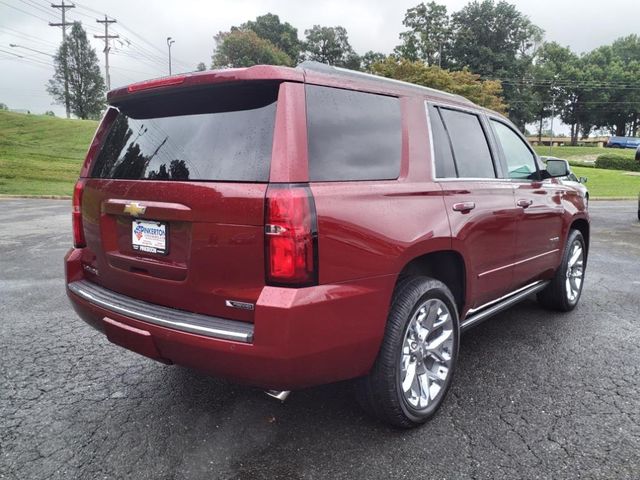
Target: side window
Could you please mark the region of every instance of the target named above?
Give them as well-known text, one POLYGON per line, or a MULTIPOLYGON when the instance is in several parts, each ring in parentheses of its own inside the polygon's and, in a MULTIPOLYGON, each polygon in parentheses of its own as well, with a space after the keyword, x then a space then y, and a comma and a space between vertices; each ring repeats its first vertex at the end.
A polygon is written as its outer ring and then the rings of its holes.
POLYGON ((397 179, 400 173, 402 145, 402 129, 400 103, 399 98, 348 90, 312 85, 306 85, 309 174, 310 181, 340 181, 397 179))
POLYGON ((438 108, 430 105, 428 107, 431 132, 433 146, 435 169, 437 178, 453 178, 457 177, 453 156, 448 136, 443 124, 438 108))
POLYGON ((530 179, 537 175, 537 171, 535 162, 535 158, 531 151, 522 139, 510 128, 499 121, 491 120, 492 127, 501 146, 507 162, 509 177, 513 179, 530 179))
POLYGON ((439 108, 440 112, 451 141, 455 163, 457 168, 458 176, 462 178, 495 178, 496 174, 487 140, 479 118, 476 114, 469 113, 443 108, 439 108))

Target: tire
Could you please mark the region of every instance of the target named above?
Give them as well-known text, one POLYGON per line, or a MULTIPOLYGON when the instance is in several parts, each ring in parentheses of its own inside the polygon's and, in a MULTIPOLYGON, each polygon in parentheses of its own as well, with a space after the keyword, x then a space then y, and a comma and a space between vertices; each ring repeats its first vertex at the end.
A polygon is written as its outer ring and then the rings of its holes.
POLYGON ((587 256, 587 252, 584 239, 580 231, 576 230, 570 230, 560 265, 556 271, 553 278, 548 286, 537 295, 538 301, 545 307, 552 310, 567 312, 573 310, 579 301, 584 283, 584 279, 587 256))
POLYGON ((397 427, 410 428, 424 423, 436 412, 444 400, 451 384, 459 349, 459 325, 457 308, 451 292, 442 282, 426 277, 409 277, 400 281, 395 290, 384 336, 378 355, 370 373, 356 381, 356 396, 361 406, 369 413, 381 420, 397 427))

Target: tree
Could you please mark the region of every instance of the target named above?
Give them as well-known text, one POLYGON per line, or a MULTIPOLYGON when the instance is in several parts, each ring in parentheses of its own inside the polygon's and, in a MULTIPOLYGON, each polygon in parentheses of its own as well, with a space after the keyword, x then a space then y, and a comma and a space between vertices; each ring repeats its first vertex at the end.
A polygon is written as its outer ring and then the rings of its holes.
POLYGON ((70 32, 54 57, 54 64, 55 72, 53 78, 49 80, 47 88, 48 93, 53 96, 56 103, 65 105, 65 71, 68 79, 69 101, 70 108, 73 114, 82 119, 93 118, 98 118, 105 104, 105 84, 99 68, 98 59, 95 51, 89 44, 86 33, 79 22, 74 22, 70 32))
POLYGON ((55 117, 55 113, 53 111, 49 110, 45 112, 44 115, 48 116, 55 117))
POLYGON ((496 3, 492 0, 475 0, 451 16, 452 41, 448 54, 450 65, 459 69, 465 67, 485 78, 498 79, 503 80, 504 96, 509 107, 508 113, 512 121, 523 131, 525 124, 535 119, 536 114, 533 108, 533 92, 529 83, 530 72, 535 54, 535 48, 542 39, 543 31, 517 10, 515 6, 503 1, 496 3))
POLYGON ((8 110, 8 106, 4 103, 0 103, 0 110, 8 110))
POLYGON ((305 30, 304 57, 307 60, 312 60, 336 66, 348 68, 356 70, 360 68, 360 58, 355 52, 349 43, 346 29, 340 26, 332 27, 323 27, 319 25, 314 25, 311 29, 305 30))
POLYGON ((412 61, 422 60, 429 65, 447 66, 444 56, 449 46, 451 35, 450 21, 446 6, 431 1, 427 4, 421 3, 415 7, 407 10, 402 24, 409 29, 400 34, 402 44, 395 48, 395 54, 412 61))
POLYGON ((428 66, 421 61, 412 62, 408 60, 389 57, 386 60, 373 64, 371 68, 373 72, 378 75, 441 90, 455 94, 461 95, 478 104, 500 112, 505 112, 506 106, 501 96, 502 88, 499 81, 489 80, 481 80, 479 75, 472 73, 467 69, 460 71, 451 71, 435 66, 428 66))
POLYGON ((298 33, 297 29, 287 22, 281 23, 278 15, 269 13, 257 17, 255 21, 250 21, 246 22, 239 27, 240 30, 250 30, 254 32, 261 38, 267 40, 276 47, 287 55, 291 59, 292 63, 297 63, 300 55, 301 43, 298 37, 298 33))
POLYGON ((637 135, 640 121, 640 38, 635 34, 615 40, 610 46, 601 46, 585 56, 592 68, 600 72, 597 79, 600 83, 597 90, 603 94, 599 104, 593 104, 590 110, 597 110, 595 125, 608 130, 613 134, 622 136, 627 135, 637 135))
POLYGON ((386 59, 386 55, 380 52, 368 51, 361 58, 361 67, 362 71, 372 73, 372 66, 376 63, 382 62, 386 59))
POLYGON ((206 70, 206 66, 204 62, 199 62, 197 66, 196 67, 196 71, 204 71, 206 70))
POLYGON ((233 27, 230 32, 221 32, 215 37, 217 46, 216 50, 213 57, 213 68, 247 67, 259 64, 281 65, 292 66, 293 61, 286 53, 279 49, 269 41, 259 37, 253 30, 244 30, 233 27))

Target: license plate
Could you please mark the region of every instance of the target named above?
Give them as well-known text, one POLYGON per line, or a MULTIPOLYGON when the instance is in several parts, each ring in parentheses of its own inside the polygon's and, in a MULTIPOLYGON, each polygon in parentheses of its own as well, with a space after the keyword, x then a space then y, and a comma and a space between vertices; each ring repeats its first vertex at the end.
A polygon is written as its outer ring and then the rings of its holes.
POLYGON ((166 255, 168 251, 167 244, 167 235, 168 229, 166 223, 156 221, 132 220, 132 248, 137 251, 162 255, 166 255))

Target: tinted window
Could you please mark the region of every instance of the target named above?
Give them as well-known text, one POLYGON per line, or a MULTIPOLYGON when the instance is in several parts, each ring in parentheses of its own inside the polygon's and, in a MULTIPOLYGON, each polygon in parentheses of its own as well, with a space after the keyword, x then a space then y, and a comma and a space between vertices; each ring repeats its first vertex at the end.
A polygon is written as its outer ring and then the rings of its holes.
POLYGON ((429 105, 429 116, 431 131, 431 135, 433 143, 434 160, 436 171, 436 177, 440 178, 457 177, 451 147, 447 133, 445 129, 438 109, 429 105))
POLYGON ((311 181, 336 181, 394 179, 399 176, 401 155, 401 116, 398 98, 319 86, 307 85, 306 90, 309 164, 309 177, 311 181))
POLYGON ((495 178, 496 176, 488 143, 478 116, 473 114, 441 108, 440 111, 452 143, 454 157, 459 177, 474 178, 495 178))
POLYGON ((525 143, 511 128, 500 122, 492 120, 490 120, 497 138, 500 143, 507 162, 509 177, 516 179, 527 179, 532 178, 532 174, 537 174, 534 156, 525 143))
POLYGON ((167 180, 258 181, 268 181, 276 106, 277 86, 211 88, 179 94, 158 95, 120 106, 120 112, 113 123, 92 169, 92 176, 101 178, 167 180))

